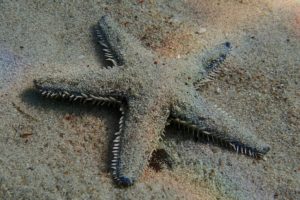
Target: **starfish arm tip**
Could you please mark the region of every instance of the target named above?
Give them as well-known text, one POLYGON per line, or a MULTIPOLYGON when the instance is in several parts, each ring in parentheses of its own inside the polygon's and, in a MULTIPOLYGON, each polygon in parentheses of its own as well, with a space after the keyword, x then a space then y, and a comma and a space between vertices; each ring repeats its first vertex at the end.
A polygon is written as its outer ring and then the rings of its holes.
POLYGON ((121 186, 128 187, 133 185, 135 181, 135 179, 127 177, 128 176, 121 176, 116 179, 117 184, 121 186))

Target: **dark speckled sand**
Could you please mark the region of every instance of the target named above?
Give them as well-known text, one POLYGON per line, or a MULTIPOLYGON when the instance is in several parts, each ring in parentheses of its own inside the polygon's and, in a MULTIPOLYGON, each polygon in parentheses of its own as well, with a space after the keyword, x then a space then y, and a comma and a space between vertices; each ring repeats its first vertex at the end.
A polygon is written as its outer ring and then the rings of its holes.
POLYGON ((85 3, 69 3, 62 1, 44 3, 44 1, 0 2, 0 167, 0 199, 250 199, 297 199, 300 195, 300 136, 300 94, 299 90, 300 70, 300 2, 296 0, 250 1, 199 1, 195 0, 177 1, 142 1, 85 1, 85 3), (231 41, 234 47, 233 55, 227 62, 227 69, 216 80, 199 91, 206 97, 240 120, 255 128, 257 136, 272 146, 266 161, 259 161, 227 151, 211 145, 198 143, 182 138, 179 131, 168 129, 162 147, 169 153, 173 160, 173 169, 167 169, 157 172, 150 168, 145 171, 141 178, 133 187, 126 189, 116 187, 112 182, 107 166, 109 160, 108 153, 111 137, 116 130, 119 115, 117 111, 109 108, 97 108, 45 101, 31 90, 33 79, 47 73, 69 70, 73 72, 82 68, 97 68, 102 67, 93 38, 92 29, 101 15, 110 14, 125 30, 141 40, 143 45, 164 57, 183 57, 191 53, 199 52, 225 41, 231 41))

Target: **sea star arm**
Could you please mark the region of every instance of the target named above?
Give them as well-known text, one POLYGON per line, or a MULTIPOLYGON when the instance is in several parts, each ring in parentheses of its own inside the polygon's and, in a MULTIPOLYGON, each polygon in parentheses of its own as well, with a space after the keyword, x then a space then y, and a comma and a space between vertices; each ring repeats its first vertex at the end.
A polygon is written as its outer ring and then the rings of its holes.
POLYGON ((231 51, 231 45, 228 41, 224 43, 220 44, 215 47, 211 50, 205 52, 200 56, 196 56, 196 63, 197 61, 199 62, 200 60, 201 66, 199 70, 200 72, 195 79, 195 85, 199 87, 200 86, 214 79, 217 74, 219 73, 222 68, 223 67, 221 67, 223 63, 229 55, 231 51))
POLYGON ((232 118, 232 117, 219 108, 203 98, 195 92, 192 93, 194 94, 189 96, 192 98, 185 97, 180 99, 178 105, 172 109, 170 115, 170 121, 175 124, 183 127, 194 135, 197 139, 203 139, 210 142, 215 143, 221 146, 252 157, 259 158, 263 157, 263 155, 269 151, 270 147, 266 144, 258 139, 254 134, 241 123, 232 118))
POLYGON ((119 47, 118 47, 120 42, 120 38, 118 33, 120 29, 115 26, 114 22, 110 22, 110 19, 106 16, 102 16, 100 20, 99 21, 98 26, 96 30, 96 34, 98 38, 98 41, 102 48, 102 52, 106 61, 111 62, 113 68, 115 66, 120 66, 124 65, 124 59, 121 51, 119 47))
POLYGON ((125 32, 120 26, 120 25, 115 23, 110 17, 106 16, 102 16, 98 23, 98 27, 96 33, 99 42, 102 48, 102 52, 106 61, 111 63, 111 66, 106 67, 126 66, 130 66, 133 64, 132 61, 136 62, 140 58, 145 58, 145 55, 150 58, 155 56, 151 52, 142 47, 138 40, 133 37, 125 32))
POLYGON ((40 78, 34 80, 34 85, 37 90, 44 96, 50 98, 57 99, 61 99, 68 100, 74 102, 81 102, 83 103, 90 102, 97 105, 110 104, 116 105, 120 105, 126 96, 126 87, 120 87, 119 83, 121 78, 118 75, 119 69, 110 70, 104 69, 99 72, 86 72, 82 71, 79 73, 75 73, 71 72, 67 73, 53 74, 51 76, 40 78))
POLYGON ((128 105, 121 108, 122 116, 120 120, 120 128, 113 142, 113 156, 111 165, 112 171, 112 175, 116 183, 123 186, 127 186, 132 185, 144 169, 150 157, 152 152, 157 146, 160 136, 164 129, 166 124, 169 113, 168 110, 160 106, 161 102, 154 100, 144 100, 140 101, 136 100, 129 100, 128 105))

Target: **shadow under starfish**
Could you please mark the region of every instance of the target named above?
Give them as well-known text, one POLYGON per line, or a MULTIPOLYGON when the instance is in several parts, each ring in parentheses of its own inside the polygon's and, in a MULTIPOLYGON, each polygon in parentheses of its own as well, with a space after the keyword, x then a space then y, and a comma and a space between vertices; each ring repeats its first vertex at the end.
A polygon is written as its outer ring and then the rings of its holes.
POLYGON ((241 123, 231 117, 219 108, 203 98, 195 89, 211 79, 218 73, 222 64, 231 51, 231 44, 227 42, 217 46, 212 50, 199 55, 193 55, 185 59, 163 60, 157 62, 157 56, 143 47, 137 40, 125 32, 109 17, 103 16, 99 22, 97 34, 106 61, 110 65, 97 71, 85 70, 76 74, 69 72, 61 74, 55 74, 34 80, 34 85, 42 95, 49 98, 66 100, 74 102, 89 103, 96 105, 102 105, 106 104, 118 106, 122 114, 119 124, 119 131, 115 133, 112 150, 113 157, 111 162, 112 176, 116 183, 123 186, 128 186, 134 183, 147 165, 152 152, 156 149, 166 125, 173 124, 183 127, 190 132, 197 138, 203 138, 228 149, 256 158, 260 158, 269 151, 270 147, 259 139, 241 123))

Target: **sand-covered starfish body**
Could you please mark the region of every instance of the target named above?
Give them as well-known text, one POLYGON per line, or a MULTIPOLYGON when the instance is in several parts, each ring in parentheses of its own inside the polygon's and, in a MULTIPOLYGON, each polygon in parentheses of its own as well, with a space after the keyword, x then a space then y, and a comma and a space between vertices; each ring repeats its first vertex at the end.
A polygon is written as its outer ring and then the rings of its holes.
POLYGON ((219 69, 222 63, 229 54, 231 48, 228 42, 219 45, 214 49, 199 56, 194 55, 184 59, 164 60, 159 60, 157 56, 145 48, 135 39, 122 30, 111 18, 103 16, 100 21, 97 33, 108 67, 95 71, 86 69, 78 73, 59 74, 34 80, 35 86, 43 96, 59 99, 64 99, 76 102, 89 102, 96 105, 113 104, 120 107, 121 114, 119 131, 115 135, 113 143, 111 168, 113 177, 117 184, 126 186, 132 185, 146 167, 151 154, 157 147, 165 126, 170 123, 185 127, 196 137, 203 138, 219 145, 243 154, 258 158, 263 156, 269 150, 269 146, 262 142, 250 131, 219 108, 203 98, 196 89, 195 84, 201 84, 211 79, 219 69))

